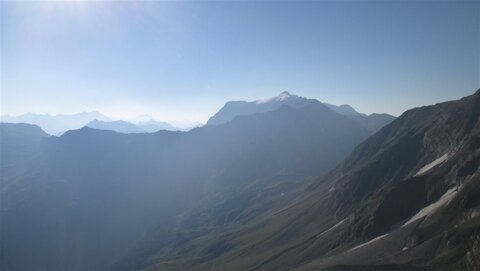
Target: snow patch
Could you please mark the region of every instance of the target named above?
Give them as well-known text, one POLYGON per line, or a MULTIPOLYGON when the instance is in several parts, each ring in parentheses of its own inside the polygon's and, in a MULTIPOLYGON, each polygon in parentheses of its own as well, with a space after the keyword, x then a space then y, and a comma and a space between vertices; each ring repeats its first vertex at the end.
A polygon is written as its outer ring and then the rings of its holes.
POLYGON ((290 93, 285 91, 286 92, 282 92, 278 97, 277 95, 277 100, 279 101, 283 101, 289 98, 290 98, 290 93))
POLYGON ((269 102, 273 99, 272 98, 268 98, 270 99, 260 100, 255 101, 256 104, 264 104, 269 102))
POLYGON ((379 240, 387 236, 389 234, 383 234, 385 235, 381 235, 369 241, 354 247, 349 250, 350 251, 363 247, 379 240))
POLYGON ((285 91, 279 95, 275 97, 270 98, 262 100, 258 100, 254 102, 257 104, 263 104, 275 101, 284 101, 295 95, 291 95, 289 92, 285 91))
POLYGON ((480 211, 474 211, 476 210, 472 211, 471 216, 472 219, 477 217, 480 216, 480 211))
POLYGON ((409 220, 401 226, 403 227, 418 219, 432 214, 437 211, 437 210, 450 202, 454 197, 458 191, 458 190, 459 189, 456 187, 449 189, 439 200, 427 206, 422 209, 415 215, 409 220))
POLYGON ((445 154, 438 158, 432 162, 426 165, 419 170, 414 176, 422 175, 423 174, 430 170, 436 166, 444 162, 448 159, 449 155, 450 154, 446 153, 445 154))
POLYGON ((327 233, 333 230, 338 227, 345 222, 345 219, 342 220, 333 226, 326 230, 316 236, 316 238, 318 238, 327 233))

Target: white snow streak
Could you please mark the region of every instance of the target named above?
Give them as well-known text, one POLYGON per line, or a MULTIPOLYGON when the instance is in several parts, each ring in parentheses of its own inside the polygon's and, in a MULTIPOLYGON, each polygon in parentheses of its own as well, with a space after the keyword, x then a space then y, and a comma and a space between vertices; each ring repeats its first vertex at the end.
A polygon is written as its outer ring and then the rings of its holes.
POLYGON ((350 249, 349 251, 351 251, 367 245, 379 240, 383 238, 389 234, 383 234, 385 235, 381 235, 369 241, 359 245, 355 247, 350 249))
POLYGON ((323 235, 333 230, 339 226, 344 223, 345 219, 342 220, 333 226, 326 230, 316 236, 316 238, 318 238, 323 235))
POLYGON ((416 220, 421 218, 432 214, 440 208, 447 204, 453 199, 456 194, 459 188, 455 187, 450 189, 439 199, 439 200, 425 207, 418 212, 418 213, 405 223, 401 226, 403 227, 416 220))
POLYGON ((275 97, 270 98, 262 100, 258 100, 254 102, 257 104, 263 104, 276 101, 284 101, 288 99, 293 96, 293 97, 297 97, 295 95, 291 95, 291 94, 285 91, 286 92, 283 92, 279 95, 275 97))
POLYGON ((436 166, 444 162, 448 159, 449 155, 450 154, 446 153, 432 162, 426 165, 419 170, 414 176, 422 175, 423 174, 430 170, 436 166))

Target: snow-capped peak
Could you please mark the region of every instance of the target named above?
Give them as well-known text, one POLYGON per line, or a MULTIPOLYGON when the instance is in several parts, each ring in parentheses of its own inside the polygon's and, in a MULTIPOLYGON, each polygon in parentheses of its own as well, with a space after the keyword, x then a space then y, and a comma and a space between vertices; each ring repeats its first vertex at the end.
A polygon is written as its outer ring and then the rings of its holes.
POLYGON ((288 91, 284 91, 277 96, 270 98, 262 100, 257 100, 256 102, 257 104, 261 104, 270 102, 279 101, 284 101, 294 96, 295 95, 291 95, 288 91))
POLYGON ((282 92, 278 97, 277 95, 277 100, 282 101, 287 99, 291 97, 290 93, 287 91, 282 92))

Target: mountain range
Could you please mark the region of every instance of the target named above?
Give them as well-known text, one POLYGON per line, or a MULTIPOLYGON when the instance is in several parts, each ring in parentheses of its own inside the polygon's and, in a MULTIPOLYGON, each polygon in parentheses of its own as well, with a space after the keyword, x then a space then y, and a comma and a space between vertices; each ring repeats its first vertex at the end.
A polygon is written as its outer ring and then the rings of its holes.
MULTIPOLYGON (((152 133, 161 130, 178 131, 186 131, 203 125, 199 122, 179 121, 172 121, 173 125, 167 122, 157 121, 147 115, 140 116, 130 121, 122 120, 115 120, 96 111, 84 112, 70 115, 62 114, 54 115, 29 113, 18 116, 2 116, 0 120, 5 123, 23 123, 36 125, 49 134, 58 136, 69 130, 74 130, 86 126, 96 129, 109 130, 121 133, 152 133)), ((237 101, 228 101, 222 109, 208 120, 207 125, 215 125, 231 121, 236 116, 253 114, 275 110, 285 105, 295 108, 302 108, 310 102, 315 100, 297 96, 285 91, 278 96, 263 100, 258 100, 253 102, 237 101)), ((358 122, 369 130, 374 132, 385 125, 392 121, 396 117, 386 114, 376 114, 366 115, 358 112, 348 104, 338 106, 326 103, 322 103, 327 107, 336 112, 343 115, 348 116, 358 122)))
POLYGON ((480 150, 480 91, 460 100, 412 109, 397 118, 380 114, 364 115, 347 106, 335 106, 285 93, 273 98, 249 102, 229 102, 203 126, 186 132, 161 130, 155 133, 120 133, 86 127, 65 132, 61 137, 50 136, 35 125, 0 123, 1 170, 0 193, 0 270, 418 270, 480 270, 480 150))
POLYGON ((83 112, 69 115, 63 114, 54 115, 42 114, 34 114, 30 113, 17 116, 10 116, 6 115, 1 117, 1 122, 6 123, 23 123, 36 125, 49 134, 58 136, 69 130, 75 130, 87 126, 99 129, 110 130, 122 133, 137 133, 148 132, 146 133, 156 132, 160 130, 168 130, 172 131, 181 130, 188 130, 198 126, 201 124, 194 122, 178 122, 178 126, 173 126, 172 124, 155 120, 149 116, 143 116, 135 119, 135 123, 122 120, 115 120, 100 113, 95 111, 90 112, 83 112))
MULTIPOLYGON (((228 102, 214 115, 207 121, 207 125, 218 125, 230 121, 235 117, 241 115, 246 115, 265 112, 277 109, 282 106, 286 105, 295 108, 301 108, 313 101, 317 101, 314 99, 310 99, 291 94, 285 90, 279 95, 272 98, 250 102, 242 101, 232 101, 228 102)), ((375 132, 385 125, 391 122, 396 117, 386 114, 376 114, 366 115, 358 112, 348 104, 338 106, 326 103, 322 103, 328 108, 340 114, 353 119, 369 130, 375 132)))
POLYGON ((8 123, 20 123, 33 124, 39 126, 43 130, 49 134, 54 135, 58 135, 68 130, 78 129, 84 126, 89 122, 95 119, 103 121, 110 121, 110 118, 96 111, 90 112, 83 112, 75 114, 70 115, 62 114, 55 115, 41 114, 35 114, 29 113, 18 116, 1 116, 1 122, 8 123))
POLYGON ((143 121, 136 124, 129 122, 121 120, 113 121, 102 121, 95 119, 84 125, 87 127, 94 128, 92 129, 107 130, 114 131, 120 133, 153 133, 162 130, 175 131, 180 129, 174 127, 170 124, 166 122, 161 122, 155 121, 151 119, 147 121, 143 121))

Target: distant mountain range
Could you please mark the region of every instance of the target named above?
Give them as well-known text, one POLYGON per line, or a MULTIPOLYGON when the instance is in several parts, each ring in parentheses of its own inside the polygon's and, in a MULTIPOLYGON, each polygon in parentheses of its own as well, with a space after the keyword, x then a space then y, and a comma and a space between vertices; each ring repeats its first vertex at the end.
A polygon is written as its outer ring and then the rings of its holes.
MULTIPOLYGON (((315 100, 293 95, 286 91, 275 97, 263 100, 259 100, 251 102, 241 101, 232 101, 228 102, 213 116, 207 121, 207 125, 217 125, 233 120, 236 116, 247 115, 265 112, 277 109, 282 106, 285 105, 295 108, 301 108, 315 100)), ((348 116, 358 122, 363 126, 373 132, 378 130, 385 125, 391 122, 396 117, 386 114, 378 114, 366 115, 358 112, 349 105, 342 105, 338 106, 326 103, 322 103, 330 109, 342 115, 348 116)))
MULTIPOLYGON (((67 131, 77 129, 86 126, 97 129, 116 131, 120 133, 150 133, 162 130, 176 131, 177 130, 185 131, 203 125, 198 122, 182 121, 162 122, 154 120, 150 116, 144 115, 130 121, 122 120, 115 120, 95 111, 90 112, 85 112, 69 115, 62 115, 34 114, 30 113, 18 116, 2 116, 0 120, 5 123, 24 123, 37 125, 49 134, 58 136, 67 131)), ((233 101, 227 102, 223 108, 208 120, 207 125, 216 125, 230 121, 237 116, 259 113, 275 110, 285 105, 295 108, 302 108, 313 100, 293 95, 288 92, 283 92, 275 97, 263 100, 258 100, 253 102, 237 101, 233 101)), ((391 122, 395 117, 387 114, 378 114, 366 115, 358 112, 349 105, 341 105, 339 106, 323 103, 325 106, 338 113, 350 117, 372 132, 375 132, 385 125, 391 122)))
POLYGON ((201 125, 200 123, 194 122, 176 122, 179 126, 174 126, 169 123, 154 120, 149 116, 143 116, 134 123, 122 120, 115 120, 100 113, 95 111, 90 112, 85 112, 69 115, 60 115, 34 114, 30 113, 18 116, 1 116, 1 122, 8 123, 24 123, 36 125, 40 127, 46 132, 51 135, 60 135, 69 130, 73 130, 88 126, 92 128, 107 130, 110 130, 122 133, 137 133, 148 132, 146 133, 156 132, 160 130, 168 130, 172 131, 181 130, 187 130, 201 125))
POLYGON ((95 129, 115 131, 121 133, 144 133, 145 131, 138 126, 132 123, 120 120, 116 121, 100 121, 96 119, 84 125, 87 127, 95 129))
MULTIPOLYGON (((138 122, 137 126, 143 130, 143 131, 151 133, 152 132, 156 132, 160 130, 167 130, 171 131, 180 130, 184 130, 184 128, 176 127, 175 127, 169 123, 156 121, 152 119, 148 119, 150 120, 138 122)), ((199 125, 194 125, 196 126, 188 127, 187 130, 195 127, 199 125)))
POLYGON ((54 135, 58 135, 68 130, 78 129, 84 126, 89 122, 95 119, 102 121, 110 121, 110 118, 96 111, 86 112, 68 115, 62 114, 57 115, 39 114, 34 114, 30 113, 17 116, 1 116, 1 122, 8 123, 22 123, 33 124, 39 126, 43 130, 49 134, 54 135))
POLYGON ((96 129, 113 131, 121 133, 151 133, 156 132, 162 130, 167 130, 171 131, 180 130, 180 129, 174 127, 168 123, 164 122, 158 122, 151 119, 148 121, 140 122, 136 124, 129 122, 120 120, 114 121, 102 121, 95 119, 84 126, 96 129))

